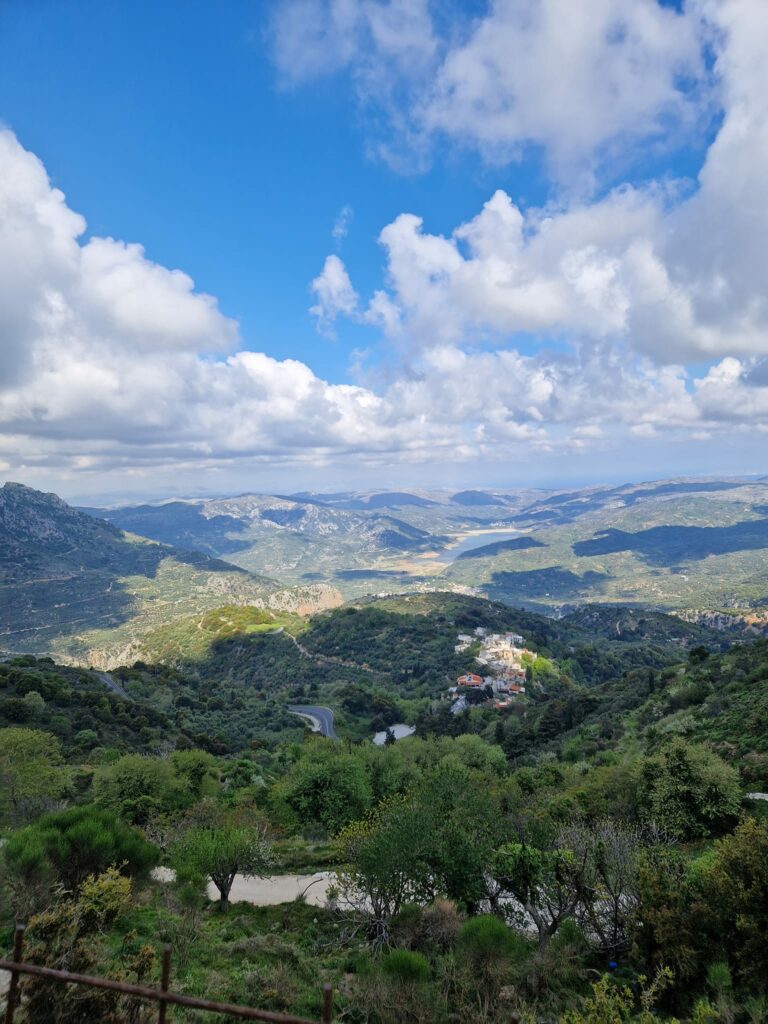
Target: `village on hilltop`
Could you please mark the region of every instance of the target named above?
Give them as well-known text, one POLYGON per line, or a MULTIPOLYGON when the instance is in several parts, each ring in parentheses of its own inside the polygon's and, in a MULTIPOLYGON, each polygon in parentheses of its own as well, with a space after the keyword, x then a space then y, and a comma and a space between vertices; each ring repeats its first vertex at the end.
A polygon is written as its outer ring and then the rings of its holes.
POLYGON ((526 692, 527 667, 537 659, 537 654, 523 646, 525 638, 512 632, 491 633, 484 627, 477 627, 472 634, 459 634, 454 649, 455 653, 462 653, 480 640, 480 647, 475 659, 485 674, 468 672, 458 677, 455 685, 449 689, 448 695, 452 702, 451 709, 454 714, 458 714, 472 704, 480 703, 498 710, 508 708, 526 692), (470 695, 481 692, 487 697, 484 701, 470 695))

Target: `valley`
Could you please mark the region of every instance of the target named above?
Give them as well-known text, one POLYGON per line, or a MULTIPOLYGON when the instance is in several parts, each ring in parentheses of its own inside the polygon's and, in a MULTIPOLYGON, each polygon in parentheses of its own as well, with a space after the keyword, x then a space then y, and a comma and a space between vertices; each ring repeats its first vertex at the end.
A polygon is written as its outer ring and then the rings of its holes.
MULTIPOLYGON (((686 1013, 706 989, 712 935, 739 935, 731 905, 718 897, 728 859, 768 847, 763 795, 768 791, 768 603, 760 599, 763 484, 689 484, 684 492, 664 487, 543 495, 384 495, 284 498, 266 496, 87 512, 17 484, 0 489, 3 633, 0 642, 0 832, 5 840, 0 865, 0 942, 9 942, 13 915, 28 918, 37 956, 51 960, 51 934, 68 943, 70 913, 84 922, 78 964, 94 973, 158 972, 151 952, 159 934, 174 940, 177 982, 211 998, 256 1002, 268 1010, 316 1014, 320 978, 332 980, 340 1012, 365 1020, 374 992, 407 1002, 423 1020, 446 1020, 449 1000, 459 1001, 466 1020, 484 999, 490 1021, 505 1020, 510 1005, 493 976, 545 1018, 588 993, 607 956, 619 957, 632 984, 660 958, 676 966, 666 1006, 686 1013), (81 883, 70 881, 74 858, 56 861, 57 843, 84 842, 95 871, 81 883), (477 970, 472 935, 486 929, 501 949, 492 978, 477 970), (532 869, 547 900, 566 898, 567 912, 551 914, 521 882, 532 869), (94 831, 126 850, 100 856, 83 838, 94 831), (678 935, 696 924, 690 952, 678 959, 678 935), (283 551, 297 555, 283 576, 246 568, 277 569, 283 551), (423 972, 417 988, 388 964, 423 972), (669 942, 664 922, 672 911, 678 923, 669 942), (593 893, 613 885, 617 905, 593 893)), ((743 999, 751 998, 764 958, 737 938, 721 944, 743 999)), ((755 920, 751 899, 738 921, 755 920)))
POLYGON ((706 609, 739 613, 768 604, 768 482, 759 479, 670 481, 572 491, 437 492, 283 496, 247 495, 238 498, 165 503, 160 505, 88 510, 114 524, 179 548, 192 546, 253 572, 296 586, 324 584, 348 599, 374 594, 440 589, 474 594, 557 615, 584 603, 620 603, 667 610, 706 609))

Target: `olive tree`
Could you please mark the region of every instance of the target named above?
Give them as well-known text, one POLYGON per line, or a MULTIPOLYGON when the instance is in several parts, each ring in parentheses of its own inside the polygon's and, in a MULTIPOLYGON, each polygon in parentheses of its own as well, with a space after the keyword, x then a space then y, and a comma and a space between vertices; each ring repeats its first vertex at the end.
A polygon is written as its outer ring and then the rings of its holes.
POLYGON ((264 877, 271 865, 271 845, 265 826, 260 823, 250 823, 238 815, 212 809, 211 815, 196 814, 196 820, 186 827, 171 848, 170 858, 180 880, 194 878, 211 881, 219 892, 219 907, 222 912, 228 912, 231 888, 237 875, 264 877))

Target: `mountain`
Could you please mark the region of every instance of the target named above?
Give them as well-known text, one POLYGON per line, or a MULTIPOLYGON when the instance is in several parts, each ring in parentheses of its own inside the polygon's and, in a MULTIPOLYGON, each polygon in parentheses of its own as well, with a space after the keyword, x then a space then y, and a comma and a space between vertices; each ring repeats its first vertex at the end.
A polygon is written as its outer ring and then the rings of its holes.
POLYGON ((689 648, 698 645, 712 644, 714 636, 720 636, 722 642, 723 632, 716 626, 708 626, 686 621, 679 617, 642 609, 608 605, 584 605, 564 617, 560 622, 580 629, 595 639, 604 639, 625 643, 649 643, 666 646, 671 644, 689 648))
POLYGON ((669 480, 621 487, 591 488, 541 496, 493 524, 515 528, 539 545, 516 550, 510 545, 478 550, 449 564, 442 573, 447 583, 468 585, 494 599, 560 614, 590 603, 634 605, 650 609, 725 612, 738 616, 768 607, 768 487, 764 480, 669 480))
POLYGON ((761 615, 768 603, 768 481, 761 479, 680 479, 556 491, 525 490, 438 492, 353 492, 283 496, 250 494, 235 497, 87 511, 125 529, 179 548, 200 550, 251 571, 289 584, 326 583, 348 599, 389 592, 455 591, 472 593, 559 616, 585 604, 614 604, 693 614, 761 615))
POLYGON ((205 516, 201 505, 193 502, 173 501, 157 505, 141 505, 115 510, 81 507, 81 512, 117 525, 123 530, 150 538, 156 541, 186 550, 195 550, 214 555, 227 555, 248 547, 249 541, 241 539, 245 524, 234 516, 220 515, 205 516))
POLYGON ((396 559, 443 548, 448 538, 391 514, 387 509, 405 504, 427 511, 438 502, 401 492, 390 494, 373 494, 360 499, 347 496, 341 503, 324 503, 315 497, 291 498, 267 495, 241 495, 237 497, 193 502, 176 502, 109 509, 84 509, 88 514, 101 517, 115 525, 180 548, 191 548, 222 556, 248 570, 296 583, 323 580, 332 584, 350 582, 349 571, 374 569, 380 559, 396 559))
POLYGON ((202 553, 181 550, 124 532, 112 524, 72 508, 55 495, 43 493, 13 482, 0 489, 0 649, 37 653, 50 652, 96 662, 122 654, 126 658, 142 634, 163 623, 227 603, 307 611, 338 602, 338 594, 317 584, 292 591, 271 580, 202 553))
POLYGON ((467 506, 502 506, 506 504, 504 500, 496 495, 481 491, 471 490, 466 490, 452 494, 451 501, 456 504, 467 506))

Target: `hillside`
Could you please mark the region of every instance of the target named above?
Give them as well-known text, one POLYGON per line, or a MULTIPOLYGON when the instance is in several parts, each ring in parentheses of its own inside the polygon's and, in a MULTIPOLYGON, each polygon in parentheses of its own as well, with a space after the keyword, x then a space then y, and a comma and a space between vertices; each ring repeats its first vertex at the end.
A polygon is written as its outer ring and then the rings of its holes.
POLYGON ((634 605, 667 611, 677 609, 749 611, 768 607, 768 486, 765 481, 725 480, 683 480, 554 494, 538 499, 513 514, 500 518, 497 525, 517 529, 536 544, 516 549, 499 545, 456 560, 442 572, 448 582, 474 587, 493 599, 561 613, 587 603, 634 605))
POLYGON ((327 588, 311 585, 292 591, 271 580, 202 553, 183 551, 126 533, 111 524, 71 508, 55 495, 42 493, 18 484, 6 483, 0 492, 0 651, 54 654, 105 666, 127 658, 144 633, 181 616, 202 612, 226 602, 306 612, 337 602, 339 598, 327 588))
POLYGON ((596 758, 607 765, 635 754, 638 749, 657 750, 676 737, 708 746, 738 769, 745 789, 768 790, 768 640, 740 643, 720 653, 702 646, 692 647, 673 664, 654 668, 625 663, 624 671, 594 686, 573 685, 573 680, 552 681, 530 704, 524 717, 509 717, 495 738, 518 763, 531 763, 545 752, 563 762, 574 764, 596 758))
POLYGON ((768 482, 759 479, 679 479, 632 485, 560 491, 369 492, 337 494, 258 495, 87 511, 126 529, 181 548, 192 548, 222 557, 246 569, 295 584, 326 582, 351 599, 373 594, 435 590, 471 591, 513 605, 561 614, 583 604, 620 604, 662 610, 757 612, 768 605, 768 482))
POLYGON ((404 520, 402 506, 430 510, 438 503, 403 491, 391 495, 377 494, 339 497, 327 503, 318 498, 251 495, 195 502, 177 502, 112 509, 83 509, 124 529, 182 548, 192 548, 223 556, 247 570, 295 583, 323 581, 344 587, 356 578, 348 573, 372 568, 380 561, 443 548, 447 538, 404 520))
MULTIPOLYGON (((429 721, 434 712, 442 720, 448 712, 447 691, 459 675, 475 669, 475 649, 455 651, 457 634, 483 627, 492 632, 515 631, 540 655, 540 667, 550 675, 532 704, 521 702, 520 711, 536 716, 536 706, 563 687, 590 689, 625 679, 628 672, 664 669, 684 659, 690 647, 706 644, 713 652, 723 645, 722 633, 659 616, 648 625, 643 636, 625 640, 597 636, 578 625, 462 595, 435 593, 386 599, 370 599, 305 618, 244 608, 224 608, 168 623, 145 635, 135 653, 141 663, 113 671, 131 696, 168 715, 185 734, 205 734, 222 749, 244 749, 254 737, 270 740, 301 735, 296 719, 285 712, 289 703, 318 704, 334 709, 337 732, 343 737, 362 739, 398 721, 421 721, 425 732, 443 730, 444 723, 429 721)), ((455 732, 478 731, 492 740, 499 715, 492 710, 477 708, 468 717, 452 716, 451 729, 455 732)))

